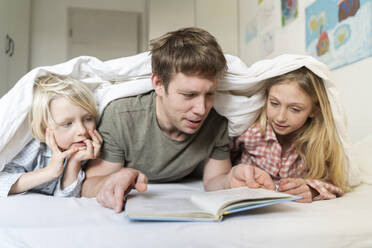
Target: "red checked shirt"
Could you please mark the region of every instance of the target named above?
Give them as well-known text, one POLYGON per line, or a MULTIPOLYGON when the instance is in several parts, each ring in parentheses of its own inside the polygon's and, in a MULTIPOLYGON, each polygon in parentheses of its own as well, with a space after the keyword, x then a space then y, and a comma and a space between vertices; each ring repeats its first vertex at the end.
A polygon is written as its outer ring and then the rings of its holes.
MULTIPOLYGON (((272 127, 268 124, 264 135, 261 134, 259 124, 251 127, 244 133, 235 140, 233 151, 240 148, 242 152, 240 163, 244 163, 250 165, 258 167, 264 170, 272 176, 273 180, 279 180, 282 178, 293 178, 304 177, 307 171, 303 169, 303 163, 301 158, 296 151, 295 147, 292 144, 282 155, 282 148, 276 137, 272 127)), ((320 193, 312 200, 331 199, 343 195, 344 192, 338 187, 334 186, 334 185, 323 180, 313 179, 305 179, 306 183, 311 187, 320 193)))

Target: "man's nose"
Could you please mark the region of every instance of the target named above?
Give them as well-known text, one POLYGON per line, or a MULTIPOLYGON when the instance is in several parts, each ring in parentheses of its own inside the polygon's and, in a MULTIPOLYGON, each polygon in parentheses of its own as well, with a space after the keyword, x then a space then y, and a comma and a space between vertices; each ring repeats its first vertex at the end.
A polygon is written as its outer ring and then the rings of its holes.
POLYGON ((194 113, 200 116, 204 115, 206 112, 207 107, 206 106, 206 100, 204 96, 199 96, 201 97, 196 98, 194 103, 193 110, 194 113))

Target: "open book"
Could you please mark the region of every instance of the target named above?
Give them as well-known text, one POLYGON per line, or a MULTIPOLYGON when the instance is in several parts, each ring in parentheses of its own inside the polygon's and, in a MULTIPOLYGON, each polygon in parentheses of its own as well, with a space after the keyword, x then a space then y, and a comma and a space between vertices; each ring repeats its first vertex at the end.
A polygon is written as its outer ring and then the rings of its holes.
POLYGON ((156 190, 151 190, 147 192, 130 194, 126 202, 125 211, 125 215, 134 220, 165 221, 221 221, 223 216, 228 214, 280 203, 301 199, 301 197, 264 189, 251 189, 246 187, 208 192, 203 192, 199 190, 192 190, 188 189, 182 190, 178 189, 156 190))

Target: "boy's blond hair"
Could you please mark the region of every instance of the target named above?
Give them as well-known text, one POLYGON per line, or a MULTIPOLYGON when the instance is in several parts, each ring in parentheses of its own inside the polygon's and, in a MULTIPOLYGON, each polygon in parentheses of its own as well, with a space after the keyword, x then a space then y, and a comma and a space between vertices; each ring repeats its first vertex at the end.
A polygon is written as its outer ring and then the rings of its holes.
POLYGON ((82 83, 76 80, 66 76, 61 76, 49 73, 45 76, 39 77, 35 82, 33 93, 33 98, 31 108, 29 114, 29 123, 32 134, 35 138, 45 143, 45 133, 46 129, 53 121, 50 110, 50 105, 51 101, 59 97, 65 97, 73 104, 81 107, 90 113, 95 119, 98 115, 97 107, 92 93, 90 89, 82 83))
MULTIPOLYGON (((294 71, 265 80, 262 85, 265 87, 267 97, 271 87, 276 84, 296 82, 303 91, 309 96, 313 103, 315 108, 314 117, 308 119, 304 125, 297 131, 293 140, 296 150, 302 159, 307 173, 305 178, 320 179, 325 180, 345 190, 347 189, 345 175, 345 164, 346 156, 342 145, 340 141, 334 121, 332 111, 323 80, 311 71, 305 67, 303 67, 294 71)), ((267 120, 266 112, 267 104, 267 100, 262 111, 256 122, 260 125, 262 135, 265 131, 267 120)))

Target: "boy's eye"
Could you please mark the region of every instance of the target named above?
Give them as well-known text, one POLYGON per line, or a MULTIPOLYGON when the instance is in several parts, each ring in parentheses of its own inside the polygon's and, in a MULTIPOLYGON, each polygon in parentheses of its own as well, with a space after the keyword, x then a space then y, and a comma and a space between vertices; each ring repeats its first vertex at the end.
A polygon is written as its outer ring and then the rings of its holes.
POLYGON ((85 117, 84 120, 85 122, 89 122, 94 121, 94 118, 91 116, 87 116, 89 117, 85 117))
POLYGON ((72 125, 72 123, 70 122, 64 122, 66 123, 62 123, 62 126, 67 128, 68 127, 72 125))

